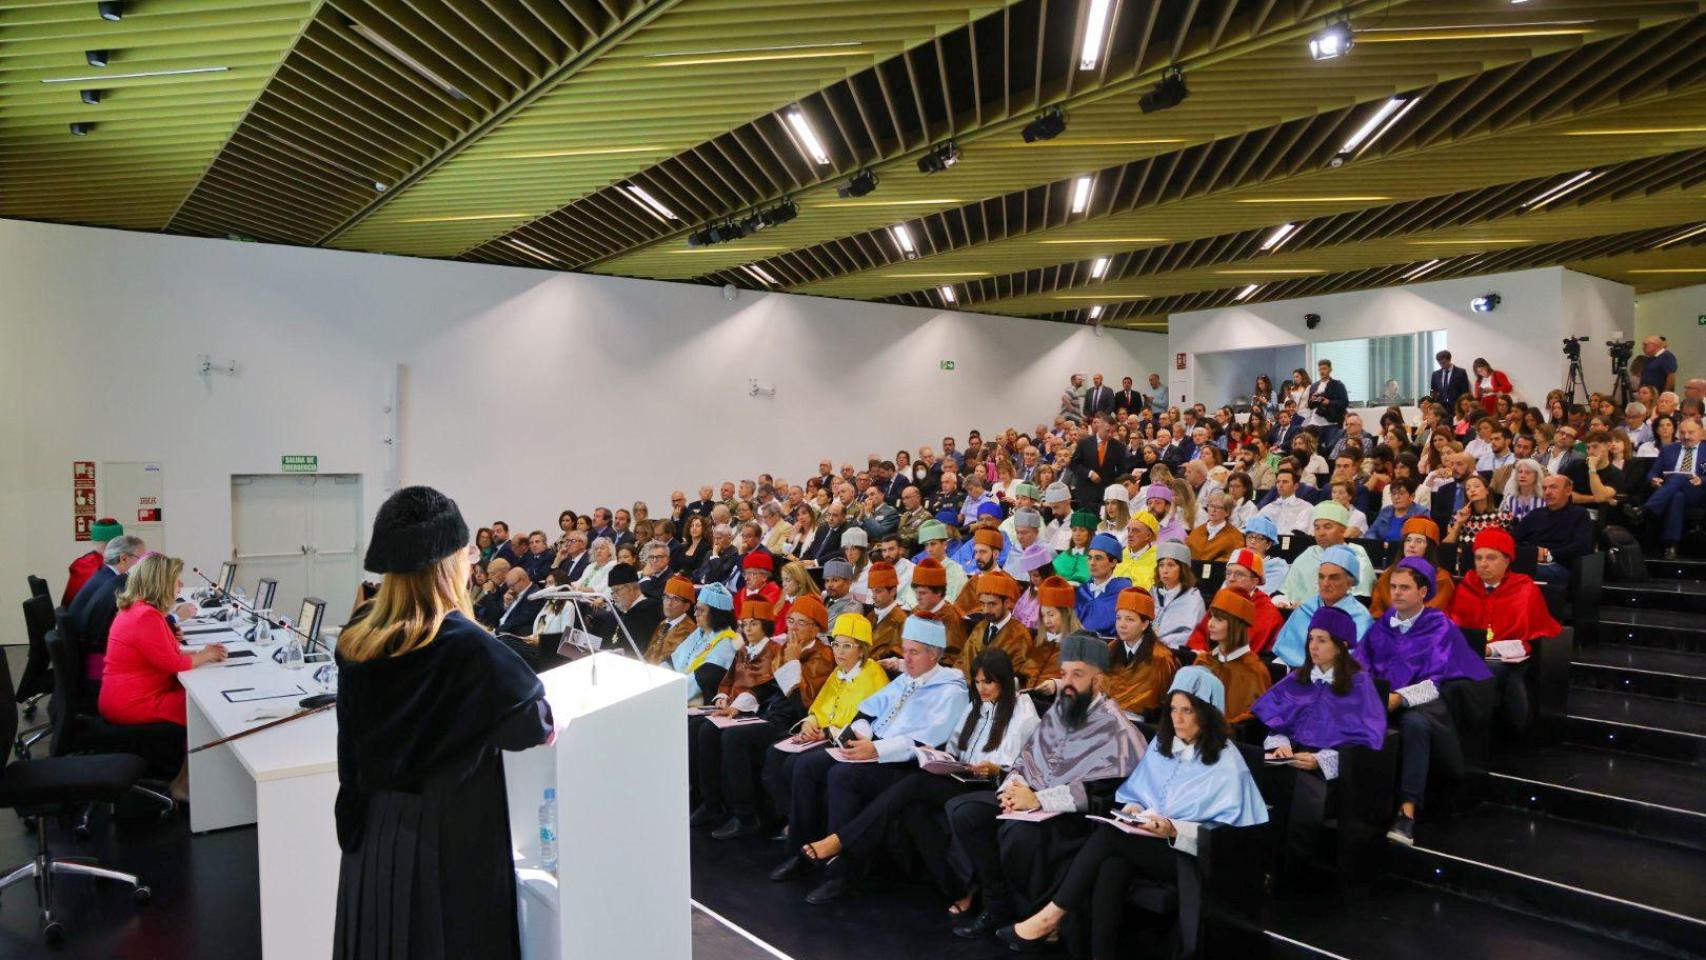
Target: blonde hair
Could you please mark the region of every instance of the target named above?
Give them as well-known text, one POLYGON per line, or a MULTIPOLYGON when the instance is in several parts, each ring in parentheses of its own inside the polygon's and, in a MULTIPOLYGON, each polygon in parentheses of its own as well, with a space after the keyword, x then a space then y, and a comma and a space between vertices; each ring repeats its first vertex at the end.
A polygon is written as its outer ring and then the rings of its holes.
POLYGON ((791 561, 782 567, 779 577, 791 577, 800 587, 800 591, 795 597, 806 595, 822 596, 820 589, 804 564, 798 561, 791 561))
POLYGON ((176 597, 178 580, 183 568, 183 560, 151 552, 129 571, 125 585, 116 596, 117 609, 124 610, 139 602, 147 604, 162 612, 171 608, 176 597))
POLYGON ((434 564, 418 571, 385 574, 377 593, 338 638, 338 653, 347 660, 362 662, 389 656, 400 656, 429 645, 435 640, 444 618, 454 611, 472 619, 473 615, 467 588, 466 551, 458 550, 434 564))

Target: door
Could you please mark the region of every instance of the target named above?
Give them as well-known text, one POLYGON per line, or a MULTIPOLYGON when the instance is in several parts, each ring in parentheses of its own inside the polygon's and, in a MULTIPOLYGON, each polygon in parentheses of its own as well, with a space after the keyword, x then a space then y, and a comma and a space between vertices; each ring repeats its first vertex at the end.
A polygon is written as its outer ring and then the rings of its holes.
POLYGON ((358 475, 253 475, 232 477, 234 559, 238 565, 236 584, 252 597, 260 577, 271 577, 279 581, 272 610, 294 620, 305 595, 327 600, 327 623, 339 623, 353 604, 356 583, 360 577, 360 484, 358 475))

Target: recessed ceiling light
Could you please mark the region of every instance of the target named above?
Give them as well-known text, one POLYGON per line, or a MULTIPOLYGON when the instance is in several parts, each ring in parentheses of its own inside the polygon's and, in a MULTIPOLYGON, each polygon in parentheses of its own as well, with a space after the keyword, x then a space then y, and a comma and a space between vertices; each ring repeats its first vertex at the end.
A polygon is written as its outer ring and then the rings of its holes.
POLYGON ((938 288, 938 292, 946 303, 952 304, 957 302, 956 294, 951 286, 944 285, 938 288))
POLYGON ((1296 233, 1299 228, 1298 223, 1288 222, 1274 229, 1261 244, 1261 251, 1272 251, 1277 249, 1296 233))
POLYGON ((757 279, 765 284, 773 286, 777 285, 776 280, 759 266, 756 264, 748 264, 743 266, 744 270, 757 279))
POLYGON ((624 184, 623 190, 651 213, 663 220, 674 220, 678 219, 674 213, 643 188, 634 184, 624 184))
POLYGON ((1071 212, 1075 214, 1086 212, 1090 200, 1093 186, 1093 178, 1089 176, 1080 176, 1074 183, 1071 205, 1071 212))
POLYGON ((1088 315, 1091 320, 1098 320, 1103 315, 1104 309, 1104 305, 1099 304, 1092 306, 1089 310, 1088 315))
POLYGON ((1254 294, 1259 289, 1261 284, 1253 283, 1246 286, 1239 291, 1234 298, 1234 302, 1242 302, 1246 300, 1254 294))
POLYGON ((1111 258, 1103 256, 1094 260, 1091 265, 1090 271, 1092 279, 1102 279, 1106 274, 1111 262, 1111 258))
POLYGON ((820 138, 801 108, 795 107, 785 113, 787 123, 794 133, 802 152, 819 165, 826 165, 830 163, 830 159, 820 138))
POLYGON ((45 78, 40 81, 45 84, 64 83, 103 82, 117 80, 161 77, 224 72, 230 70, 225 65, 205 67, 187 68, 118 74, 108 74, 45 78))
POLYGON ((896 224, 889 227, 889 232, 905 258, 909 260, 917 259, 918 254, 909 229, 905 224, 896 224))
POLYGON ((1406 273, 1400 279, 1404 281, 1412 281, 1437 268, 1445 262, 1441 259, 1433 259, 1426 262, 1406 273))
POLYGON ((348 21, 348 28, 353 32, 388 54, 394 59, 434 85, 456 100, 467 100, 468 96, 448 80, 427 67, 385 38, 364 25, 354 21, 348 21))
POLYGON ((1081 47, 1079 66, 1081 70, 1090 70, 1096 67, 1101 57, 1106 38, 1111 0, 1087 0, 1083 39, 1081 47))

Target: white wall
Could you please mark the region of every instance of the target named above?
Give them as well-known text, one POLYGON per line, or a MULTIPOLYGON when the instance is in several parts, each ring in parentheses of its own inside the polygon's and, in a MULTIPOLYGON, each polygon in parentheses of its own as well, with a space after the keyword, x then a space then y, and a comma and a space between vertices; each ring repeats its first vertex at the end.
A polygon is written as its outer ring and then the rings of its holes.
POLYGON ((1706 284, 1641 295, 1635 299, 1635 339, 1651 335, 1661 335, 1667 338, 1670 350, 1676 354, 1679 366, 1677 384, 1679 393, 1684 382, 1691 377, 1704 375, 1700 372, 1706 369, 1706 325, 1700 325, 1699 318, 1706 315, 1706 284))
MULTIPOLYGON (((1270 347, 1434 330, 1447 330, 1447 345, 1462 367, 1479 355, 1507 373, 1525 400, 1540 401, 1548 391, 1562 385, 1566 369, 1561 340, 1568 335, 1591 335, 1595 349, 1584 352, 1586 380, 1592 391, 1610 388, 1610 374, 1602 343, 1616 330, 1630 331, 1634 324, 1631 288, 1555 267, 1178 314, 1170 316, 1169 351, 1189 353, 1186 371, 1170 371, 1174 399, 1215 405, 1248 388, 1248 379, 1229 382, 1220 378, 1224 363, 1197 364, 1195 355, 1229 350, 1270 347), (1483 314, 1468 310, 1469 300, 1491 291, 1503 298, 1497 311, 1483 314), (1303 323, 1304 313, 1320 313, 1323 321, 1312 331, 1303 323)), ((1274 375, 1288 375, 1290 366, 1274 375)))
POLYGON ((802 479, 822 457, 855 462, 972 429, 1029 428, 1053 418, 1061 389, 1074 370, 1144 378, 1167 362, 1165 337, 1022 320, 789 295, 744 292, 731 304, 709 287, 0 220, 0 499, 0 525, 13 549, 0 552, 0 608, 16 611, 27 573, 41 573, 59 590, 67 563, 83 550, 71 535, 71 460, 162 462, 167 549, 205 566, 230 553, 230 475, 278 472, 281 454, 317 454, 320 472, 363 474, 367 518, 383 498, 386 381, 399 363, 404 366, 400 458, 403 482, 437 484, 459 500, 472 525, 501 516, 516 526, 553 528, 558 510, 643 499, 662 510, 672 489, 767 471, 802 479), (237 377, 197 377, 198 353, 239 363, 237 377), (747 396, 751 377, 776 390, 774 399, 747 396))

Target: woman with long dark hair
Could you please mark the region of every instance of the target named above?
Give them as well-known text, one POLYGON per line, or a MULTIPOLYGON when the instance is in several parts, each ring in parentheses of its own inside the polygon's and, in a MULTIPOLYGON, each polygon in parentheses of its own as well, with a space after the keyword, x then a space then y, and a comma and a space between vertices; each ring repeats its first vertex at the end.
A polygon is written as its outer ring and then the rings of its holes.
POLYGON ((384 577, 375 597, 361 605, 338 638, 336 657, 339 669, 337 834, 342 851, 333 956, 339 958, 391 956, 516 957, 520 952, 512 842, 501 750, 522 750, 551 740, 554 725, 543 687, 525 662, 474 622, 468 596, 469 532, 455 503, 434 489, 408 486, 392 495, 377 512, 364 566, 384 577))
POLYGON ((683 573, 691 576, 698 568, 711 548, 711 525, 708 518, 701 514, 691 514, 687 518, 680 542, 672 549, 670 568, 673 573, 683 573))
MULTIPOLYGON (((950 836, 941 829, 936 817, 950 799, 963 793, 986 789, 1016 761, 1019 752, 1040 721, 1030 697, 1018 693, 1014 665, 1006 652, 992 647, 980 653, 971 666, 975 683, 968 689, 968 702, 958 726, 959 730, 942 751, 919 752, 925 766, 886 789, 836 832, 811 844, 810 859, 828 864, 825 881, 808 895, 808 902, 823 903, 840 898, 888 833, 888 824, 898 819, 908 833, 939 888, 950 898, 963 895, 972 871, 957 855, 950 856, 950 836)), ((957 915, 967 909, 969 897, 949 911, 957 915)))
MULTIPOLYGON (((999 936, 1021 952, 1030 949, 1059 928, 1072 955, 1107 960, 1120 956, 1119 931, 1128 910, 1126 899, 1132 883, 1140 878, 1171 885, 1178 877, 1177 854, 1196 855, 1199 830, 1206 823, 1243 827, 1268 822, 1266 805, 1238 750, 1230 744, 1228 727, 1223 716, 1224 690, 1219 680, 1202 667, 1186 667, 1173 680, 1156 739, 1115 797, 1123 815, 1137 822, 1129 829, 1100 823, 1077 854, 1050 902, 1026 920, 998 931, 999 936)), ((1184 956, 1194 956, 1198 930, 1181 930, 1179 940, 1184 956)))

